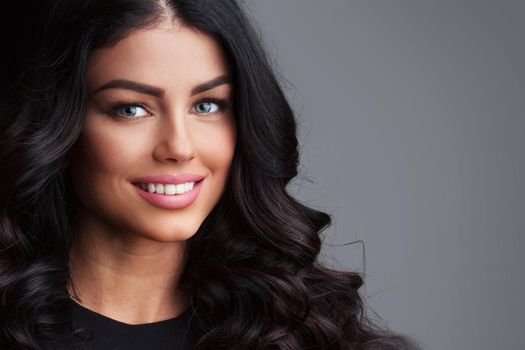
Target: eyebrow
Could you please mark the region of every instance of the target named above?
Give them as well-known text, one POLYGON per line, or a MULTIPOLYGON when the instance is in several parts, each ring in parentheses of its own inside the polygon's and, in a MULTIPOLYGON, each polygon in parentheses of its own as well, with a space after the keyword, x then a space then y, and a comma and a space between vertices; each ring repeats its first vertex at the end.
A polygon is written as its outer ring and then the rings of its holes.
MULTIPOLYGON (((117 79, 109 82, 103 85, 94 91, 94 94, 107 89, 123 89, 135 91, 140 93, 149 95, 157 97, 162 97, 164 94, 164 90, 158 87, 153 86, 129 80, 123 79, 117 79)), ((199 84, 192 88, 191 92, 191 96, 210 90, 220 85, 225 84, 231 84, 231 78, 227 75, 223 75, 215 78, 209 81, 199 84)))

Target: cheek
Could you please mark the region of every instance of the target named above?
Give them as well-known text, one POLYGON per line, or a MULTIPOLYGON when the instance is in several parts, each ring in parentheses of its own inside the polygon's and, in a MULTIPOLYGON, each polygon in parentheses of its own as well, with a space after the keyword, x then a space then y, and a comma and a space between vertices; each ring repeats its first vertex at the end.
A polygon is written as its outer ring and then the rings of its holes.
POLYGON ((121 130, 114 128, 109 128, 102 125, 86 125, 79 141, 81 154, 79 158, 84 164, 85 171, 90 173, 94 176, 105 174, 119 175, 120 174, 125 177, 129 167, 136 165, 138 160, 141 156, 141 152, 144 148, 144 140, 141 139, 142 135, 130 130, 121 130))
POLYGON ((208 132, 203 132, 195 139, 198 155, 203 163, 213 172, 217 175, 222 175, 229 170, 234 153, 236 141, 236 131, 234 125, 223 125, 222 127, 215 130, 208 130, 208 132))
POLYGON ((139 145, 143 145, 142 139, 135 133, 129 136, 129 131, 115 130, 102 123, 86 124, 77 143, 71 162, 70 170, 75 190, 81 199, 89 207, 90 203, 102 201, 110 206, 113 201, 118 201, 118 195, 125 179, 133 173, 131 168, 141 164, 141 157, 139 145))

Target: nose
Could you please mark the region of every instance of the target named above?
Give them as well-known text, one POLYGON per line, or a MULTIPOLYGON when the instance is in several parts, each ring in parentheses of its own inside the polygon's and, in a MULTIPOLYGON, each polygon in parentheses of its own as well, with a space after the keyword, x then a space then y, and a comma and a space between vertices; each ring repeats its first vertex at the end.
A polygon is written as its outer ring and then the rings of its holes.
POLYGON ((160 118, 161 121, 158 126, 159 130, 158 131, 159 138, 155 148, 154 155, 155 158, 160 161, 174 161, 181 162, 193 159, 194 157, 194 145, 191 137, 191 133, 186 122, 183 110, 170 115, 166 115, 162 118, 160 118))

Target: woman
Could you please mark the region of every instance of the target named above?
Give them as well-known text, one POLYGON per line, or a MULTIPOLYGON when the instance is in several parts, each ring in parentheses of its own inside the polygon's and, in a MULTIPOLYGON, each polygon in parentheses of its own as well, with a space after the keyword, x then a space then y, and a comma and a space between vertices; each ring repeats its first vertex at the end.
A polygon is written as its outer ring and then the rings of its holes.
POLYGON ((35 48, 21 67, 3 115, 0 155, 0 224, 0 349, 405 349, 414 346, 404 337, 379 329, 363 316, 363 303, 358 291, 363 282, 357 273, 330 270, 317 262, 321 231, 330 224, 330 216, 299 203, 286 192, 286 185, 297 175, 298 149, 295 118, 272 71, 258 37, 237 1, 49 0, 41 3, 35 48))

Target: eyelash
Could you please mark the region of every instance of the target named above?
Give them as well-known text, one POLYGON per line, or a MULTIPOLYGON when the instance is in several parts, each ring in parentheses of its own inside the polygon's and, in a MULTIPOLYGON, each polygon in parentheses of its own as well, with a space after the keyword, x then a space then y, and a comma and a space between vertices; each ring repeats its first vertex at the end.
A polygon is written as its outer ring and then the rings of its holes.
MULTIPOLYGON (((148 109, 144 104, 140 103, 131 102, 123 100, 119 100, 113 104, 110 108, 108 112, 111 116, 120 117, 126 119, 140 119, 148 116, 130 117, 126 117, 117 112, 121 109, 127 107, 139 107, 143 109, 150 115, 151 115, 148 111, 148 109)), ((202 103, 213 103, 218 106, 218 110, 214 112, 210 112, 206 113, 203 112, 198 114, 205 115, 211 115, 219 113, 224 111, 231 106, 231 102, 227 100, 223 99, 209 98, 205 98, 196 102, 194 106, 198 105, 202 103)))

